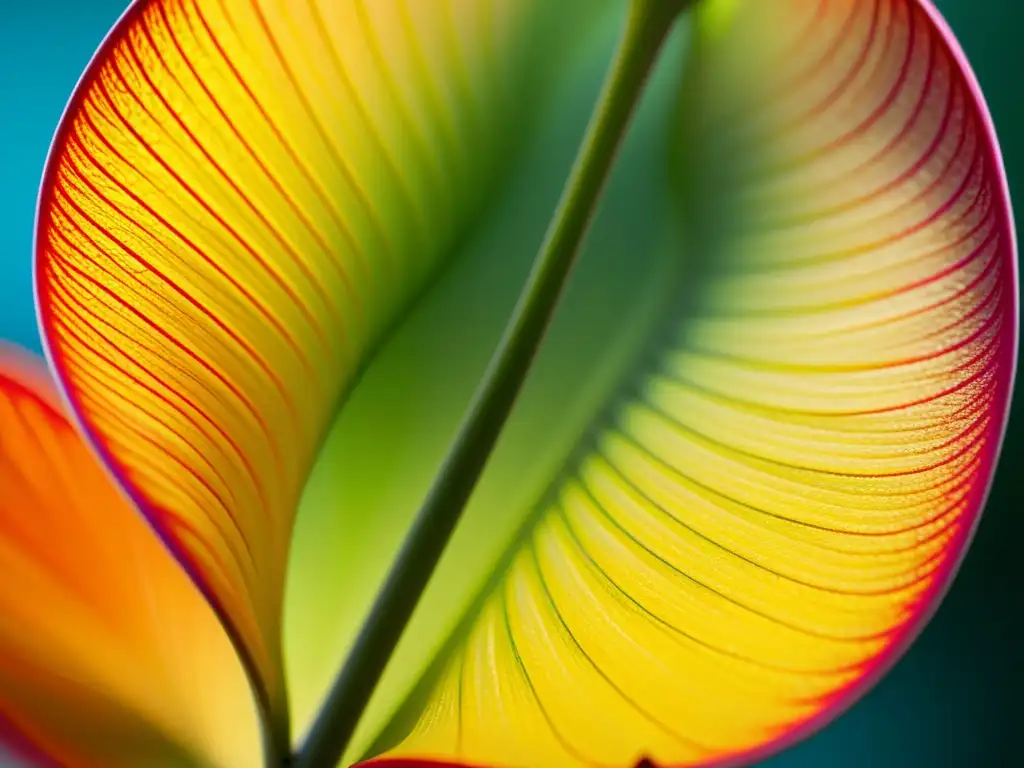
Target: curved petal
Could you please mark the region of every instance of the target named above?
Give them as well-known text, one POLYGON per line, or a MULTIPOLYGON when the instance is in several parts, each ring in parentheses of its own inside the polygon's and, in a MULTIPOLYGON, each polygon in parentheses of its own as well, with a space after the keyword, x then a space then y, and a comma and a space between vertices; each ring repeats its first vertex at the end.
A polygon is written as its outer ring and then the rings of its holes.
POLYGON ((248 768, 259 764, 259 733, 250 689, 243 670, 214 613, 135 510, 126 501, 65 416, 41 361, 0 346, 0 623, 0 723, 8 723, 32 756, 42 751, 52 763, 67 768, 115 768, 209 766, 248 768))
POLYGON ((472 766, 632 766, 645 756, 666 767, 745 763, 816 728, 858 697, 902 652, 934 610, 957 568, 983 507, 1005 427, 1016 357, 1016 248, 1006 185, 994 132, 973 76, 950 33, 932 6, 915 0, 706 0, 701 3, 675 147, 689 240, 661 325, 614 398, 564 461, 536 507, 523 510, 524 526, 466 619, 370 753, 405 759, 460 760, 472 766))
POLYGON ((532 0, 406 1, 144 0, 133 5, 102 48, 73 99, 55 141, 39 205, 37 281, 42 328, 56 368, 75 408, 110 466, 225 619, 280 721, 286 708, 279 637, 284 576, 294 510, 333 415, 376 347, 477 215, 528 122, 523 95, 532 85, 530 47, 547 26, 552 4, 532 0))

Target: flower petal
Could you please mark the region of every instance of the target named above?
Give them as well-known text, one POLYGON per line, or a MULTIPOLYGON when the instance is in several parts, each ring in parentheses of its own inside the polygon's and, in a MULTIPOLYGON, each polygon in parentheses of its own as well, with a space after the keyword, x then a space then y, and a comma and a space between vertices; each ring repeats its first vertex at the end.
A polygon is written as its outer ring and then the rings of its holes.
POLYGON ((520 0, 468 2, 323 0, 286 4, 269 0, 147 0, 133 5, 103 47, 74 97, 55 142, 41 198, 37 276, 42 327, 68 396, 109 465, 227 621, 260 681, 261 696, 284 719, 280 631, 283 585, 294 511, 333 415, 372 353, 477 215, 521 135, 534 63, 528 43, 537 43, 553 4, 520 0))
POLYGON ((216 765, 250 768, 259 764, 259 736, 251 692, 240 663, 213 612, 137 512, 125 500, 61 410, 54 387, 41 362, 0 345, 0 573, 0 722, 7 722, 31 755, 39 751, 64 768, 124 768, 216 765))
POLYGON ((1007 189, 994 133, 976 84, 954 40, 932 6, 913 0, 705 0, 698 5, 697 37, 687 76, 675 153, 690 240, 662 322, 617 394, 565 459, 535 508, 522 510, 524 525, 464 622, 368 753, 496 766, 631 766, 647 756, 661 766, 747 763, 833 718, 893 663, 935 609, 956 570, 984 504, 1005 427, 1016 355, 1016 250, 1007 189))

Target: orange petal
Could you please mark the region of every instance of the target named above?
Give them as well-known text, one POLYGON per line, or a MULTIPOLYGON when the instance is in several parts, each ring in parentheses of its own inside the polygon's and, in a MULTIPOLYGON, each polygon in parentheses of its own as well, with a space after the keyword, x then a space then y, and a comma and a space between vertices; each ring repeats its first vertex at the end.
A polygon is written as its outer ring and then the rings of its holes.
POLYGON ((259 737, 251 693, 240 663, 213 612, 137 512, 126 501, 66 417, 42 363, 0 345, 0 574, 0 723, 7 722, 31 753, 41 751, 64 768, 127 768, 199 765, 252 767, 259 764, 259 737))

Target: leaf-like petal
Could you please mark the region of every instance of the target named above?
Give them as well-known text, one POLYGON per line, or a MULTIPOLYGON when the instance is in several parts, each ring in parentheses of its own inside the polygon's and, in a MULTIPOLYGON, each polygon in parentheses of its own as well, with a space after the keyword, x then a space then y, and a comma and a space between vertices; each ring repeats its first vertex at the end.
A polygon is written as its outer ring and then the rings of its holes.
POLYGON ((8 724, 31 756, 42 751, 47 759, 37 764, 81 768, 178 768, 205 765, 251 767, 259 764, 259 735, 251 691, 240 663, 216 616, 135 509, 131 507, 64 414, 42 362, 0 346, 0 582, 0 736, 8 724))
POLYGON ((964 56, 932 6, 915 0, 703 0, 682 105, 675 152, 690 240, 663 324, 618 394, 563 464, 480 600, 371 753, 499 766, 632 766, 645 756, 662 765, 707 765, 754 758, 812 730, 851 702, 894 661, 930 616, 959 564, 983 506, 1005 426, 1016 354, 1016 250, 1006 184, 992 125, 964 56))
POLYGON ((110 466, 225 619, 279 718, 285 709, 279 638, 283 585, 294 511, 332 416, 374 349, 474 219, 528 121, 525 96, 531 87, 531 48, 552 6, 532 0, 312 0, 285 4, 274 0, 146 0, 134 4, 107 40, 76 93, 55 141, 40 204, 37 278, 43 331, 69 398, 110 466))

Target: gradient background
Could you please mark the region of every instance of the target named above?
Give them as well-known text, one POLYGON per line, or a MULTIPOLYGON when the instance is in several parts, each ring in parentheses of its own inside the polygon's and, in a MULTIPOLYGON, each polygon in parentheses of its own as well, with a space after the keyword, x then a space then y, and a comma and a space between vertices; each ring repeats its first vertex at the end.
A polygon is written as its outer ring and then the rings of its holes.
MULTIPOLYGON (((1024 414, 1017 399, 993 493, 974 543, 948 597, 919 640, 891 672, 871 693, 819 735, 762 765, 779 768, 871 766, 875 767, 927 768, 1024 765, 1024 752, 1015 733, 1024 709, 1017 694, 1024 682, 1024 661, 1014 629, 1021 624, 1017 614, 1024 606, 1024 585, 1015 559, 1024 535, 1024 492, 1016 482, 1016 469, 1024 458, 1024 414)), ((51 137, 71 89, 102 37, 127 3, 121 0, 0 0, 0 337, 39 351, 31 295, 30 265, 36 191, 51 137)), ((1024 57, 1017 30, 1024 29, 1024 5, 1010 0, 937 0, 970 58, 986 94, 1002 144, 1017 210, 1024 210, 1024 57)))

